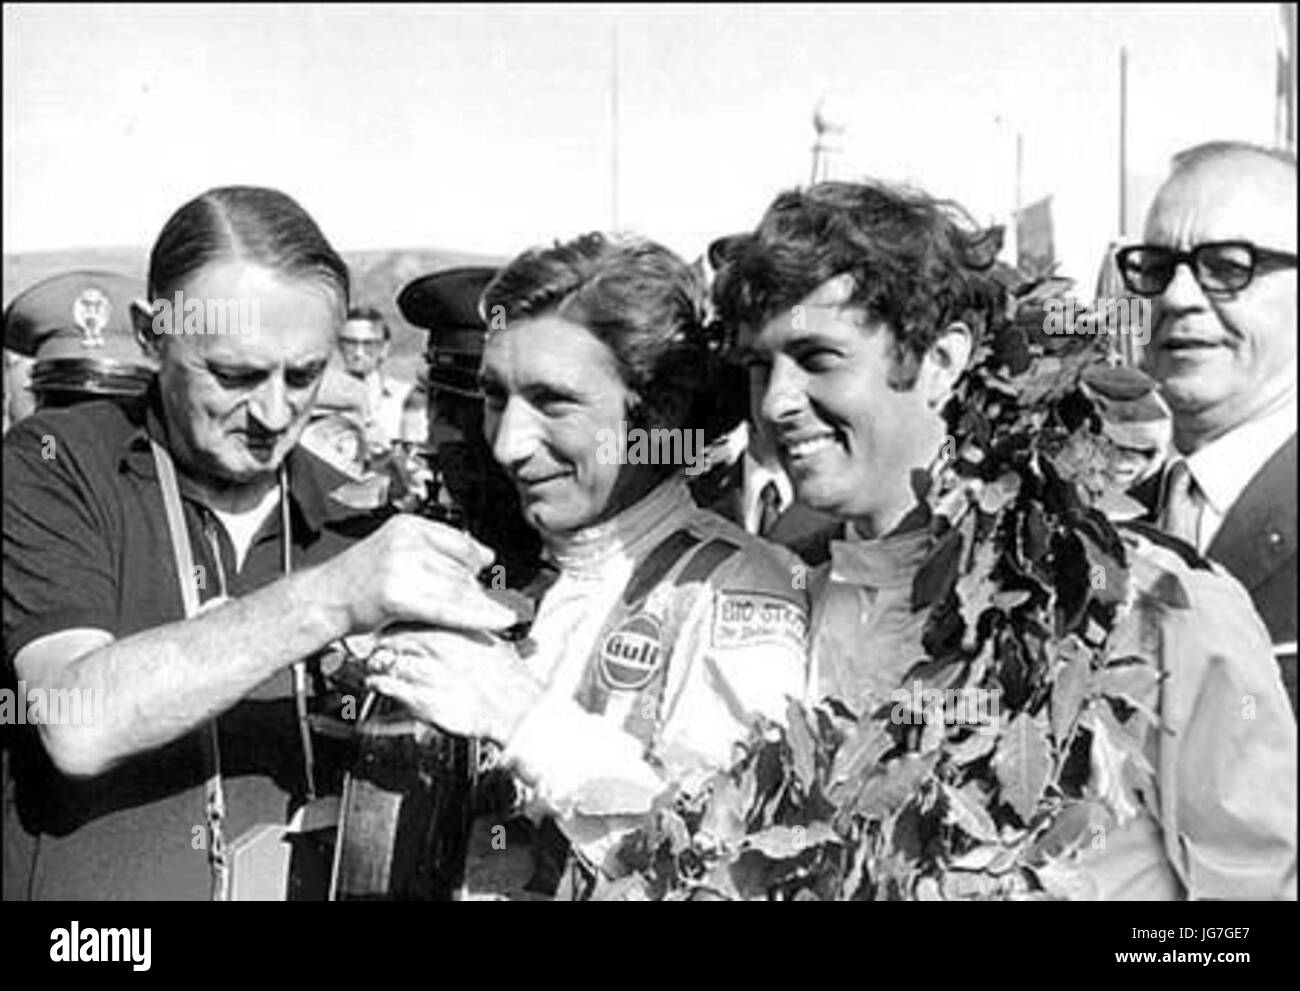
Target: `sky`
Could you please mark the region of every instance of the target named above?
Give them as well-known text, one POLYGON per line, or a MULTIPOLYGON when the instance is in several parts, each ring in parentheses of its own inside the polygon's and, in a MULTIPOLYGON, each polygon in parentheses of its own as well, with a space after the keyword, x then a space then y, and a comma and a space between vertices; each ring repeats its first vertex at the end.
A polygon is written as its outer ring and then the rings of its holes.
POLYGON ((1091 286, 1107 242, 1118 234, 1119 49, 1129 50, 1129 158, 1136 222, 1173 153, 1198 141, 1233 138, 1272 144, 1278 4, 867 6, 776 5, 406 6, 368 5, 4 5, 3 250, 7 252, 150 244, 171 212, 207 187, 239 183, 275 186, 298 198, 340 250, 427 246, 509 256, 531 245, 613 226, 651 236, 691 259, 721 234, 751 228, 776 192, 809 181, 815 106, 845 128, 830 162, 833 177, 901 179, 965 204, 979 222, 1005 221, 1016 203, 1015 134, 1023 138, 1022 203, 1051 194, 1061 271, 1091 286))

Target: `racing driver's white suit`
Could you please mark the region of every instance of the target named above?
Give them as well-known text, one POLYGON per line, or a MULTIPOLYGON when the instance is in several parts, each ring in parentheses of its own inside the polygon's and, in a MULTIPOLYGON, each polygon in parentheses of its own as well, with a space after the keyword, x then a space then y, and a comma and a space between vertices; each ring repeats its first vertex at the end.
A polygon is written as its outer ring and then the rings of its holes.
POLYGON ((542 599, 529 637, 537 647, 528 662, 547 686, 538 705, 523 719, 501 758, 524 781, 529 813, 552 815, 578 857, 590 869, 604 868, 615 845, 667 787, 731 765, 757 714, 784 723, 789 698, 801 699, 806 679, 807 601, 805 568, 794 555, 693 504, 683 479, 671 479, 611 520, 549 544, 560 575, 542 599))

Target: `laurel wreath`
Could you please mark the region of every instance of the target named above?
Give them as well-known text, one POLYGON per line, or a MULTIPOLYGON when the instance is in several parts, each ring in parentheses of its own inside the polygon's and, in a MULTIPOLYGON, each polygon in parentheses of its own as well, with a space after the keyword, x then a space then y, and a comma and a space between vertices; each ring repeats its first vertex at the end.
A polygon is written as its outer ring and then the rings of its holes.
MULTIPOLYGON (((839 900, 894 899, 1086 898, 1094 894, 1080 862, 1104 847, 1107 834, 1153 803, 1154 773, 1142 744, 1159 722, 1145 703, 1157 678, 1155 660, 1111 637, 1131 604, 1128 545, 1108 516, 1128 510, 1116 469, 1118 453, 1102 427, 1116 405, 1152 393, 1147 377, 1115 364, 1106 339, 1093 334, 1044 336, 1044 309, 1072 284, 1051 276, 1029 279, 999 268, 1008 303, 1006 319, 980 344, 945 413, 955 447, 918 494, 927 508, 934 548, 915 578, 913 605, 929 610, 923 641, 927 658, 906 673, 901 685, 924 687, 909 718, 900 720, 894 703, 856 714, 834 698, 811 706, 791 700, 785 725, 758 724, 735 765, 688 794, 675 786, 623 841, 594 898, 839 900), (998 717, 991 726, 976 726, 925 699, 996 692, 998 717)), ((1083 320, 1094 319, 1087 307, 1073 307, 1083 320)))

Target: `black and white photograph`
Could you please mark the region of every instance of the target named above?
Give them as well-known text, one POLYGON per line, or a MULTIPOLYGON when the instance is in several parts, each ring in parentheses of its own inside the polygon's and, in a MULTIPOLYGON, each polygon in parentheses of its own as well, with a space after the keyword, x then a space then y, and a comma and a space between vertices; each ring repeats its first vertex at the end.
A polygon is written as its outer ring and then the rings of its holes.
MULTIPOLYGON (((23 952, 42 961, 164 972, 161 930, 121 926, 83 903, 136 902, 161 927, 177 901, 1215 901, 1214 914, 1111 905, 1086 964, 1117 975, 1145 963, 1210 969, 1222 980, 1262 962, 1243 903, 1296 901, 1297 335, 1296 4, 12 4, 3 10, 3 900, 65 903, 23 952)), ((957 908, 924 925, 1001 925, 993 913, 957 908)))

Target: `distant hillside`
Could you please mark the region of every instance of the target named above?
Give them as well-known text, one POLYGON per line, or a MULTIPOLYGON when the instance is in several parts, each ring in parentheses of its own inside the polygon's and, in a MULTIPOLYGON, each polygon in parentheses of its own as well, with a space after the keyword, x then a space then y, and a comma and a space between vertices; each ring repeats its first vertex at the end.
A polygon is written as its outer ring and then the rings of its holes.
MULTIPOLYGON (((393 330, 393 344, 390 361, 391 371, 400 378, 413 379, 424 347, 424 332, 406 323, 396 310, 395 299, 400 287, 421 274, 470 264, 501 264, 503 258, 430 248, 399 249, 341 252, 351 271, 353 305, 371 305, 386 315, 393 330)), ((147 267, 147 248, 75 248, 63 251, 4 254, 3 295, 5 306, 21 290, 49 276, 71 269, 100 269, 143 278, 147 267)))

